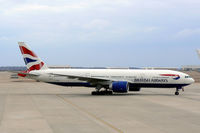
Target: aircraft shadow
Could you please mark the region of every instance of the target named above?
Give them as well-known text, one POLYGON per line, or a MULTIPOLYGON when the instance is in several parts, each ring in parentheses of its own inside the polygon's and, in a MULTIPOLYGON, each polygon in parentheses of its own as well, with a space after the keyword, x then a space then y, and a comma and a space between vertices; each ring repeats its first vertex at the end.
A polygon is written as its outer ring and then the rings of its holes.
POLYGON ((134 93, 120 94, 104 95, 92 95, 88 93, 89 94, 83 93, 69 93, 71 94, 65 93, 23 93, 20 95, 27 95, 42 96, 46 96, 44 95, 49 96, 47 95, 51 96, 55 95, 65 97, 121 97, 125 96, 123 97, 127 96, 125 97, 130 96, 175 96, 172 94, 161 94, 157 93, 157 94, 138 93, 134 93))
POLYGON ((86 93, 82 94, 76 94, 78 93, 74 94, 76 93, 72 94, 58 94, 56 95, 67 97, 67 96, 72 97, 117 97, 121 96, 119 97, 127 96, 125 97, 130 96, 175 96, 172 94, 157 94, 159 93, 155 94, 151 94, 147 93, 149 94, 145 93, 134 93, 120 94, 105 95, 98 95, 84 94, 86 93))

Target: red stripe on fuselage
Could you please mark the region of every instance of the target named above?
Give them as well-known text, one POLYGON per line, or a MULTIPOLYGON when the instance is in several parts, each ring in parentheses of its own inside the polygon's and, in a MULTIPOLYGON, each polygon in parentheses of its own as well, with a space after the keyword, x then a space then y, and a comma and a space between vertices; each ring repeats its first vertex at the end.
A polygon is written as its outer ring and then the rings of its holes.
POLYGON ((22 54, 26 54, 30 55, 34 57, 38 57, 34 54, 35 53, 29 50, 23 46, 20 46, 20 49, 22 54))
POLYGON ((172 74, 159 74, 162 76, 178 76, 180 75, 172 74))

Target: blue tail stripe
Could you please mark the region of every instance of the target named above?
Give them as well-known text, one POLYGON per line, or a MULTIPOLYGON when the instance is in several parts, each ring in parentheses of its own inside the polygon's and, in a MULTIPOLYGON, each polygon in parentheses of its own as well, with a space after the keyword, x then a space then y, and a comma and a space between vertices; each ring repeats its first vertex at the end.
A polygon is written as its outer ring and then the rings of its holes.
POLYGON ((38 60, 34 60, 29 58, 24 58, 25 63, 27 66, 27 64, 32 62, 36 62, 38 60))

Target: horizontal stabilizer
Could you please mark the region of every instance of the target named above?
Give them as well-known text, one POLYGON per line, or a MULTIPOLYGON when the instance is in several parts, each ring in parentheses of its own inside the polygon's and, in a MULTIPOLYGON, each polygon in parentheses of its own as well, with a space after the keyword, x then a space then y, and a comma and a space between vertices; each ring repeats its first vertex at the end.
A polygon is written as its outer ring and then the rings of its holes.
POLYGON ((28 73, 25 71, 20 71, 22 72, 18 72, 18 76, 24 77, 29 76, 39 76, 39 74, 36 74, 28 73))

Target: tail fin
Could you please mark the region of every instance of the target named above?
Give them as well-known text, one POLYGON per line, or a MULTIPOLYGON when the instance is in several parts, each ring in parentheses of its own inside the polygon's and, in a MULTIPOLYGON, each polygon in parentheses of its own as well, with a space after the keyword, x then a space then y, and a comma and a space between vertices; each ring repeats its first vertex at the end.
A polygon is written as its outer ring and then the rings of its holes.
POLYGON ((25 63, 27 67, 27 72, 34 71, 32 70, 37 70, 48 69, 47 65, 31 50, 30 49, 24 42, 18 42, 19 46, 20 49, 24 59, 25 63))
POLYGON ((197 53, 200 59, 200 48, 199 50, 198 48, 197 53))

